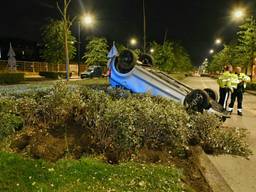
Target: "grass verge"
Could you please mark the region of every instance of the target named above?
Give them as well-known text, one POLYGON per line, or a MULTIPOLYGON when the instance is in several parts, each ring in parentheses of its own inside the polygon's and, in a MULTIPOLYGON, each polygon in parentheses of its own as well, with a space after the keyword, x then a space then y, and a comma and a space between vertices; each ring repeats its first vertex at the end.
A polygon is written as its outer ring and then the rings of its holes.
POLYGON ((105 163, 100 160, 93 158, 83 158, 80 160, 61 160, 54 164, 39 160, 25 159, 17 155, 4 152, 0 152, 0 191, 12 192, 55 191, 59 191, 63 192, 68 191, 84 192, 85 191, 90 192, 123 191, 132 191, 136 192, 145 191, 168 191, 172 192, 191 191, 191 189, 184 189, 184 185, 181 181, 182 176, 182 172, 171 166, 152 164, 140 164, 132 162, 124 163, 113 166, 105 163))
POLYGON ((185 79, 186 75, 185 77, 185 73, 173 73, 171 74, 170 75, 170 76, 178 80, 182 80, 185 79))

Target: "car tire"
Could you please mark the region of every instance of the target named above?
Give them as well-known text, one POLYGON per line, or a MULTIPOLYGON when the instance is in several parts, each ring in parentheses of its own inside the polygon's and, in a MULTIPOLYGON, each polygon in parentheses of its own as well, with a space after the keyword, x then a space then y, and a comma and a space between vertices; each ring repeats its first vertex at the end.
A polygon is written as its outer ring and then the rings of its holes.
POLYGON ((153 57, 151 55, 147 54, 143 53, 145 54, 141 54, 139 58, 139 61, 143 63, 141 64, 148 66, 152 66, 153 64, 153 57))
POLYGON ((133 69, 136 64, 137 60, 137 58, 134 52, 130 50, 125 50, 121 52, 118 58, 117 60, 116 58, 115 66, 116 70, 120 73, 124 74, 129 73, 133 69))
POLYGON ((205 108, 206 109, 209 109, 211 105, 210 104, 210 98, 206 92, 203 90, 198 89, 191 91, 185 98, 184 102, 184 106, 185 106, 187 110, 190 110, 198 112, 203 112, 205 108))
POLYGON ((203 90, 208 94, 208 95, 210 98, 217 102, 218 100, 218 94, 213 90, 209 88, 207 88, 203 90))

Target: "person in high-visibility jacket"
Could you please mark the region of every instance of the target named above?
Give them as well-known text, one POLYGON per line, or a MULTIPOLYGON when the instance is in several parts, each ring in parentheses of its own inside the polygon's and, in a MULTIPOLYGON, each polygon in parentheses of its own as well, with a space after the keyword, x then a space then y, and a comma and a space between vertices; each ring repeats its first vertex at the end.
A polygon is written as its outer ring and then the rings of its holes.
POLYGON ((227 102, 230 95, 231 89, 232 91, 232 86, 231 82, 232 78, 232 73, 231 73, 233 69, 231 65, 229 65, 224 67, 224 73, 218 78, 217 82, 219 86, 219 93, 220 97, 219 99, 219 103, 225 110, 227 107, 227 102))
POLYGON ((232 113, 234 105, 236 99, 237 97, 237 104, 238 102, 237 110, 237 114, 241 116, 242 116, 242 110, 243 94, 246 87, 246 83, 250 81, 250 77, 241 72, 241 68, 240 67, 236 67, 235 70, 235 78, 237 78, 233 81, 232 81, 234 89, 233 93, 231 95, 231 101, 229 105, 228 110, 231 114, 232 113))

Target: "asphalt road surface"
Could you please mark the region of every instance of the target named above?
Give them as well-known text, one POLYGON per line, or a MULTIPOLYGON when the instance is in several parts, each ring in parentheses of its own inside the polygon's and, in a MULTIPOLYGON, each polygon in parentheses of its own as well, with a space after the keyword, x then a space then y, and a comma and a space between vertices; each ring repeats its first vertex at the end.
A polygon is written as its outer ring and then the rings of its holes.
MULTIPOLYGON (((249 160, 239 157, 235 157, 228 155, 213 156, 209 156, 210 159, 220 173, 234 192, 256 192, 256 96, 252 94, 246 93, 244 94, 243 111, 243 116, 238 116, 236 112, 236 108, 234 108, 234 111, 230 119, 225 122, 226 125, 238 127, 245 128, 249 131, 248 140, 251 149, 253 153, 249 160)), ((218 86, 216 80, 206 77, 188 77, 183 82, 196 89, 211 88, 218 92, 218 86)))

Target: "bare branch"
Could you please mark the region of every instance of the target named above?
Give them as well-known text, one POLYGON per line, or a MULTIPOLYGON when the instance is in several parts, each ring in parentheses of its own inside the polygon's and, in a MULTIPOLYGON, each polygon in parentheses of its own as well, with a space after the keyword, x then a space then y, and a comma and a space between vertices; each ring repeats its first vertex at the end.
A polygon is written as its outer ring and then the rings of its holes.
POLYGON ((57 4, 57 8, 60 13, 62 16, 63 18, 64 16, 64 14, 60 7, 58 1, 57 4))
POLYGON ((68 0, 66 8, 67 7, 69 7, 69 5, 71 2, 71 0, 68 0))
POLYGON ((77 16, 73 17, 73 18, 69 23, 68 29, 69 28, 70 28, 75 20, 77 19, 77 16))

